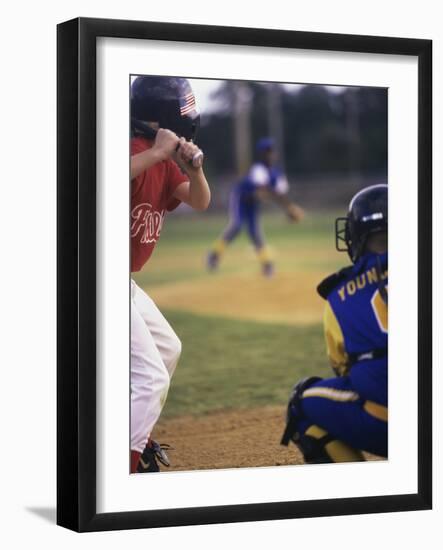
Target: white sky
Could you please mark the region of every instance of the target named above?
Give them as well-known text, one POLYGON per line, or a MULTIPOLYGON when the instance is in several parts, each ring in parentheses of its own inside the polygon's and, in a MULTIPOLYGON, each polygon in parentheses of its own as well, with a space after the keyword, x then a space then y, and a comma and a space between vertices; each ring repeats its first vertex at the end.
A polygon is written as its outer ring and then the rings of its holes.
MULTIPOLYGON (((217 109, 217 101, 212 99, 211 98, 211 94, 215 91, 222 81, 218 80, 200 79, 188 79, 194 92, 198 107, 201 113, 210 113, 217 109)), ((296 92, 303 88, 304 84, 284 84, 286 89, 296 92)), ((325 86, 331 91, 336 93, 340 93, 346 88, 339 86, 325 86)), ((131 80, 132 82, 135 77, 132 77, 131 80)))
MULTIPOLYGON (((188 79, 194 92, 198 107, 202 113, 207 113, 217 109, 217 104, 216 100, 211 99, 211 95, 217 88, 220 84, 221 80, 192 79, 188 79)), ((305 86, 302 84, 283 84, 287 90, 291 90, 295 93, 305 86)), ((346 88, 341 86, 324 86, 334 93, 340 93, 346 88)))

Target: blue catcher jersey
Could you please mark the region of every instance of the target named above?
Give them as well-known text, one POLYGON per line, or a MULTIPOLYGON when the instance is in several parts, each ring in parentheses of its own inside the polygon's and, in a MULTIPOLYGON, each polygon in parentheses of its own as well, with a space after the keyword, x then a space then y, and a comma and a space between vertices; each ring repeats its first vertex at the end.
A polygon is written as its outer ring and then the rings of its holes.
POLYGON ((253 197, 255 191, 256 191, 260 188, 270 188, 278 194, 284 194, 288 192, 289 188, 287 179, 283 172, 278 167, 269 167, 263 163, 259 162, 253 164, 246 175, 238 184, 238 189, 241 195, 245 197, 253 197))
POLYGON ((337 374, 349 374, 352 384, 362 397, 386 405, 387 401, 387 369, 388 323, 387 301, 388 277, 387 254, 381 255, 370 253, 363 256, 351 267, 325 280, 319 287, 320 294, 327 299, 324 316, 324 326, 327 349, 331 364, 337 374))

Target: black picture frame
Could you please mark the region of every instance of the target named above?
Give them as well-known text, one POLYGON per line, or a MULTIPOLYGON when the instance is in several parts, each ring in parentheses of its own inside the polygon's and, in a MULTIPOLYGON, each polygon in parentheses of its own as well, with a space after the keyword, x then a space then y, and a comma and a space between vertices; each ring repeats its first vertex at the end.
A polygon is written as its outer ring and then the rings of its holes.
POLYGON ((432 247, 432 148, 432 44, 431 40, 334 34, 150 22, 79 18, 59 24, 57 34, 58 57, 57 62, 57 179, 58 183, 57 244, 57 344, 57 524, 78 532, 311 517, 430 509, 432 505, 432 247), (97 37, 109 37, 287 48, 416 56, 418 60, 418 355, 418 490, 416 494, 237 505, 97 514, 96 509, 96 199, 96 41, 97 37))

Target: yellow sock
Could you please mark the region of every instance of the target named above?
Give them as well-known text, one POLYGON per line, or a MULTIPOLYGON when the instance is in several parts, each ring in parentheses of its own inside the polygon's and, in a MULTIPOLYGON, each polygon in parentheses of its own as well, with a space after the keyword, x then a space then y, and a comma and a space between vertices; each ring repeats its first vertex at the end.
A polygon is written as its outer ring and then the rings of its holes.
MULTIPOLYGON (((324 448, 327 454, 333 462, 352 462, 365 461, 361 451, 355 449, 340 440, 334 440, 327 443, 324 448)), ((306 430, 305 434, 319 440, 328 433, 325 430, 316 425, 312 425, 306 430)))
POLYGON ((221 255, 224 251, 226 248, 227 244, 225 240, 221 238, 220 238, 215 241, 214 242, 211 248, 211 251, 215 252, 216 254, 221 255))
POLYGON ((265 246, 257 250, 257 255, 259 259, 260 262, 264 264, 267 263, 271 262, 272 259, 270 251, 268 247, 265 246))

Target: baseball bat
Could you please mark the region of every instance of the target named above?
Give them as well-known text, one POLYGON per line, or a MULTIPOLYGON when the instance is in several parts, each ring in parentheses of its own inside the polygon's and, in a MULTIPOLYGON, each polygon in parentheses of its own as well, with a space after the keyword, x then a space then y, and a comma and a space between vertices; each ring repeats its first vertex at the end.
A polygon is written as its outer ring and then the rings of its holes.
MULTIPOLYGON (((157 130, 153 128, 147 124, 134 119, 132 119, 133 126, 138 129, 149 139, 155 140, 157 134, 157 130)), ((198 151, 189 162, 193 167, 198 168, 202 166, 204 158, 204 154, 202 151, 198 151)), ((177 152, 181 144, 177 144, 176 150, 177 152)))

